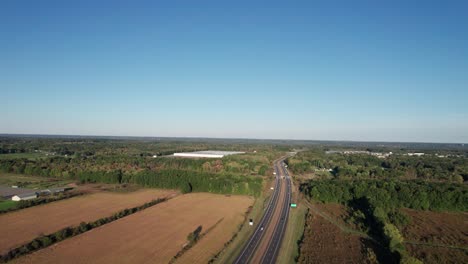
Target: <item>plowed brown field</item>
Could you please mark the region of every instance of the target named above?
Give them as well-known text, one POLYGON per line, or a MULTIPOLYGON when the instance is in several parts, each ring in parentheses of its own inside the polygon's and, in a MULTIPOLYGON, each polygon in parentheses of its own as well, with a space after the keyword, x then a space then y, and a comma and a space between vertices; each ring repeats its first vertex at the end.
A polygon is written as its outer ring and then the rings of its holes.
POLYGON ((106 192, 98 193, 77 197, 24 209, 18 211, 0 215, 0 254, 3 254, 16 247, 28 242, 42 234, 49 234, 64 228, 77 225, 81 222, 89 222, 100 218, 109 216, 121 210, 141 205, 154 199, 168 196, 175 193, 175 191, 169 191, 150 189, 126 193, 114 193, 106 192))
POLYGON ((202 193, 179 196, 168 201, 90 231, 29 255, 17 259, 14 263, 168 263, 183 247, 187 241, 187 235, 195 230, 198 226, 202 226, 202 234, 214 226, 199 242, 182 256, 178 261, 194 263, 205 263, 216 253, 223 248, 224 243, 232 237, 238 225, 242 222, 244 213, 253 202, 253 198, 242 196, 227 196, 202 193))

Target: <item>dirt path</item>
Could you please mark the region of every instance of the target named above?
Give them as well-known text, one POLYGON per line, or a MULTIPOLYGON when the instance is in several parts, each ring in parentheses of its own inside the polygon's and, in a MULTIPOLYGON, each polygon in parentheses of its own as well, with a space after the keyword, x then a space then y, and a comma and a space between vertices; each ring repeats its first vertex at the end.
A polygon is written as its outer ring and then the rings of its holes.
POLYGON ((303 199, 306 206, 313 212, 319 215, 329 222, 341 229, 341 231, 348 233, 353 234, 359 235, 374 242, 378 242, 371 237, 367 234, 361 231, 350 228, 342 224, 335 220, 326 213, 322 211, 310 203, 307 199, 303 199))
POLYGON ((441 247, 451 249, 462 250, 468 252, 468 247, 459 246, 455 246, 443 244, 429 243, 424 243, 413 241, 404 241, 404 243, 413 245, 431 247, 441 247))

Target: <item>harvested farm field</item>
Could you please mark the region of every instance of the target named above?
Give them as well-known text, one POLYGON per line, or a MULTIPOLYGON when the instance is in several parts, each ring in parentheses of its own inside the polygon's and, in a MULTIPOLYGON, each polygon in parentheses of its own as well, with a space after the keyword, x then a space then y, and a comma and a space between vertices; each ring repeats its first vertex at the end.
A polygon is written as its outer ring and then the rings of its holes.
POLYGON ((415 257, 426 263, 468 263, 468 214, 463 212, 437 212, 403 209, 403 212, 411 217, 411 222, 402 229, 403 236, 407 242, 405 245, 411 256, 415 257))
POLYGON ((141 205, 154 199, 175 195, 177 191, 173 191, 150 189, 145 189, 134 192, 122 193, 102 192, 81 196, 24 209, 17 211, 0 215, 0 254, 4 254, 11 249, 28 242, 42 234, 49 234, 64 228, 78 225, 82 222, 87 222, 96 220, 100 218, 109 216, 121 210, 141 205))
POLYGON ((14 263, 168 263, 187 244, 187 236, 201 225, 201 234, 207 233, 196 244, 177 260, 181 262, 200 263, 207 263, 212 256, 222 249, 224 245, 234 234, 238 225, 244 220, 244 214, 253 203, 254 199, 246 196, 228 196, 203 193, 193 193, 179 196, 139 212, 64 241, 52 246, 15 260, 14 263))

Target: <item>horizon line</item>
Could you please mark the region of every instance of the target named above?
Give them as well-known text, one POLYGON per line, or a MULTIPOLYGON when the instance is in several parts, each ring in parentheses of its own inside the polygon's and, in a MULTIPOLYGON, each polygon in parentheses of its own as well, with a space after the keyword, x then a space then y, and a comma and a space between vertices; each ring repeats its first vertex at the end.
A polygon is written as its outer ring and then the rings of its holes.
POLYGON ((444 144, 461 145, 463 146, 468 143, 460 142, 438 142, 416 141, 373 141, 353 140, 325 139, 296 139, 274 138, 259 138, 237 137, 214 137, 192 136, 139 136, 107 135, 90 135, 68 134, 51 134, 11 133, 0 133, 0 136, 21 136, 32 137, 36 136, 65 137, 83 137, 94 138, 98 137, 105 138, 157 138, 180 139, 214 139, 237 140, 251 140, 274 141, 298 141, 333 142, 338 142, 361 143, 400 143, 407 144, 411 143, 422 144, 444 144))

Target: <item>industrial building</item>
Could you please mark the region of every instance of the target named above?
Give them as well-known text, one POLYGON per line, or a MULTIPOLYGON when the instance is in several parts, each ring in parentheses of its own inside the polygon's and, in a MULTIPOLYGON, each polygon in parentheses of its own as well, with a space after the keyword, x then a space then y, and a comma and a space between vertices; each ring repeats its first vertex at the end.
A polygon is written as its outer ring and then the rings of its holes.
POLYGON ((32 193, 35 192, 34 190, 30 189, 23 188, 19 188, 16 186, 12 187, 0 186, 0 197, 4 199, 9 199, 16 195, 32 193))
POLYGON ((174 153, 174 156, 179 157, 183 157, 202 158, 222 158, 225 156, 229 155, 242 154, 246 152, 232 151, 217 151, 209 150, 207 151, 185 152, 179 153, 174 153))
POLYGON ((34 193, 29 193, 14 195, 11 199, 14 201, 28 200, 37 198, 38 197, 37 193, 33 192, 34 193))

